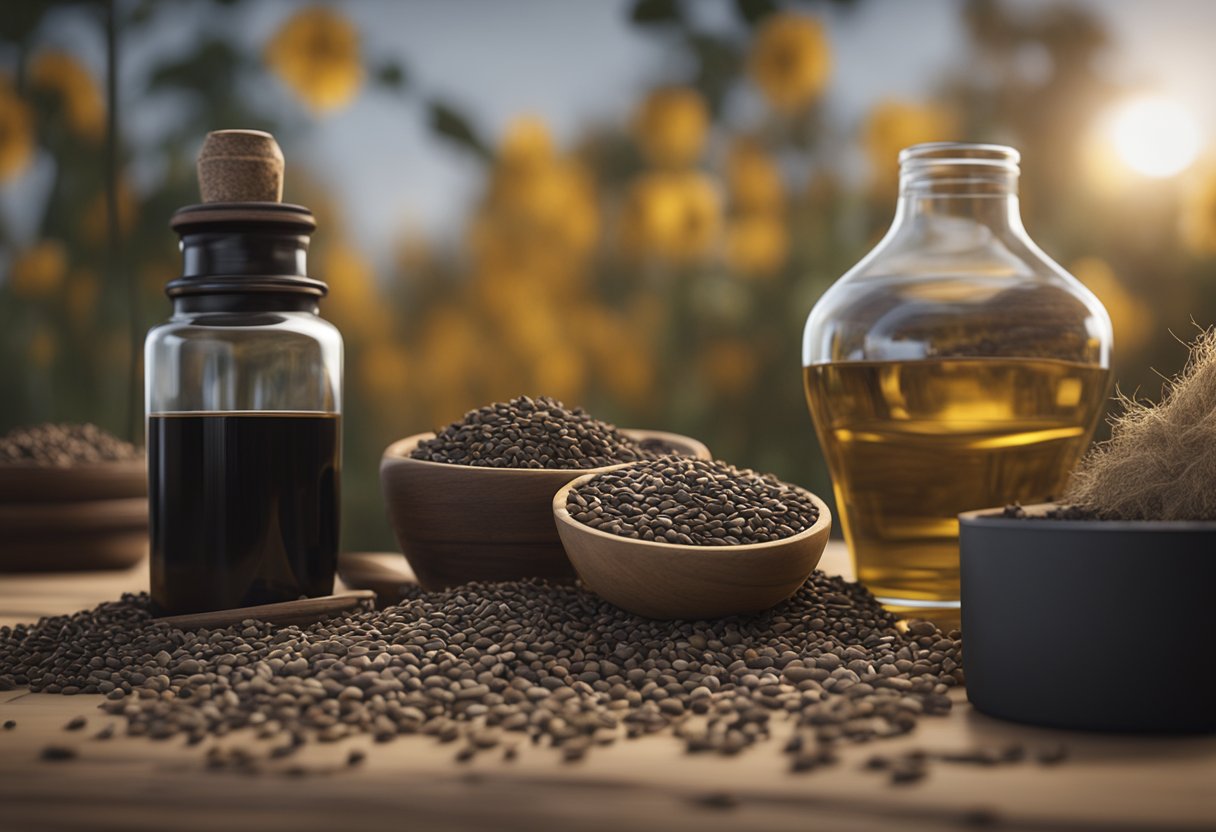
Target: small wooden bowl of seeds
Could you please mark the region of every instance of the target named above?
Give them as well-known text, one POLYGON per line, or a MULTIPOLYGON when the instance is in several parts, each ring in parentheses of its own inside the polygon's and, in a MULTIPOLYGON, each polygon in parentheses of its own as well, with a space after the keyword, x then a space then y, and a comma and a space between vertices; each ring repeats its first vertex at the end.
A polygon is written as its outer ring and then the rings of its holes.
POLYGON ((525 397, 475 410, 438 433, 416 434, 388 446, 381 461, 381 483, 389 520, 402 549, 421 586, 431 591, 472 581, 502 581, 534 577, 569 582, 576 578, 557 533, 550 508, 554 494, 573 478, 585 473, 600 472, 665 452, 709 459, 709 450, 695 439, 661 431, 619 430, 551 399, 525 397))
POLYGON ((826 504, 808 491, 750 471, 742 471, 719 461, 665 459, 584 475, 564 486, 553 498, 552 510, 565 551, 583 583, 602 598, 634 614, 655 619, 707 619, 767 610, 794 594, 816 568, 830 534, 831 514, 826 504))
POLYGON ((146 463, 140 450, 91 424, 45 424, 16 429, 0 438, 0 538, 6 542, 0 549, 0 572, 93 570, 131 567, 148 554, 148 516, 146 463))

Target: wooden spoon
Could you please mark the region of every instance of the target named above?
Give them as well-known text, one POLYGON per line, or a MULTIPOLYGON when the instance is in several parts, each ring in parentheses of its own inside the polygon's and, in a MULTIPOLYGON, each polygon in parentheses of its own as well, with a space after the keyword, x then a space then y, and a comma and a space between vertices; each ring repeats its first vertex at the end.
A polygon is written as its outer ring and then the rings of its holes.
POLYGON ((230 626, 250 619, 276 624, 308 624, 358 608, 376 597, 374 592, 366 590, 355 590, 348 593, 209 612, 162 617, 155 620, 183 629, 218 628, 230 626))
POLYGON ((376 593, 378 606, 383 607, 394 605, 400 602, 406 589, 419 583, 401 552, 343 552, 338 557, 338 573, 343 584, 349 588, 370 590, 376 593))

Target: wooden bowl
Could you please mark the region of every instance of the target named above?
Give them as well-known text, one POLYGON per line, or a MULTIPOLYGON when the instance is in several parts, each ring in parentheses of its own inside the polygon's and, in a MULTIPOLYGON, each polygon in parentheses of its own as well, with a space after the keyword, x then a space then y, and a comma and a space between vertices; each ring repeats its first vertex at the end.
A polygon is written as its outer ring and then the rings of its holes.
POLYGON ((48 572, 128 568, 138 562, 148 553, 148 502, 143 496, 123 499, 43 503, 0 503, 0 539, 5 542, 0 548, 0 572, 48 572))
POLYGON ((0 464, 0 572, 46 572, 128 568, 143 559, 148 553, 148 512, 146 462, 142 459, 55 467, 30 464, 0 464))
POLYGON ((0 573, 58 572, 126 569, 136 565, 148 555, 149 547, 148 530, 144 528, 127 532, 110 531, 102 534, 50 536, 7 542, 0 552, 0 573))
MULTIPOLYGON (((428 432, 405 438, 387 447, 379 470, 388 516, 399 543, 421 586, 431 591, 471 581, 497 581, 536 577, 569 582, 576 578, 554 526, 551 504, 554 494, 576 476, 610 470, 618 466, 590 469, 519 469, 457 465, 413 459, 409 456, 418 443, 435 435, 428 432)), ((625 430, 635 440, 661 440, 685 454, 704 459, 711 458, 707 447, 693 438, 657 431, 625 430)))
POLYGON ((826 504, 812 493, 798 489, 816 504, 820 514, 814 526, 789 538, 762 543, 730 546, 692 546, 638 540, 604 532, 574 520, 566 508, 567 493, 595 476, 589 473, 565 485, 552 499, 552 510, 565 551, 583 583, 602 598, 632 613, 649 618, 698 620, 763 611, 788 598, 803 584, 817 566, 830 534, 831 514, 826 504))
POLYGON ((1216 582, 1216 522, 1175 522, 1048 519, 1041 516, 1049 506, 1025 506, 1028 518, 1005 518, 1000 508, 960 514, 962 628, 966 636, 964 663, 967 696, 978 711, 1009 720, 1059 728, 1158 733, 1216 733, 1216 648, 1212 636, 1212 595, 1216 582))
POLYGON ((31 464, 0 464, 0 503, 44 503, 119 499, 147 496, 147 476, 145 459, 141 458, 135 460, 84 464, 62 467, 43 466, 31 464))

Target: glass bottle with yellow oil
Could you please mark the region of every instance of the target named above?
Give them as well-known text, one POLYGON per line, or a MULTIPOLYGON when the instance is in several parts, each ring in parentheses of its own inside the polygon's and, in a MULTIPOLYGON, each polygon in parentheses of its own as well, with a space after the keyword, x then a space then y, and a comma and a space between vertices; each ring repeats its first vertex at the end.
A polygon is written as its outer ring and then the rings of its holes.
POLYGON ((809 315, 803 341, 804 384, 811 413, 833 480, 839 515, 859 578, 886 604, 901 610, 957 607, 959 597, 958 512, 1013 502, 1034 503, 1059 494, 1071 469, 1088 444, 1108 394, 1112 335, 1109 317, 1097 298, 1039 249, 1023 229, 1017 199, 1018 151, 998 145, 935 143, 912 146, 901 153, 900 196, 893 225, 873 251, 826 291, 809 315))

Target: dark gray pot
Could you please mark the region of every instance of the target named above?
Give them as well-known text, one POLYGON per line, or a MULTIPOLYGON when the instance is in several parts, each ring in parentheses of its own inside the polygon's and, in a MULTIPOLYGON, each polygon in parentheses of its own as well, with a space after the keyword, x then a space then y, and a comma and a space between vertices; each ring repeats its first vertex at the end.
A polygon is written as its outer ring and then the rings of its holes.
POLYGON ((993 716, 1040 725, 1109 731, 1179 733, 1216 732, 1216 522, 1129 522, 1002 518, 998 509, 960 514, 962 628, 967 694, 975 708, 993 716))

